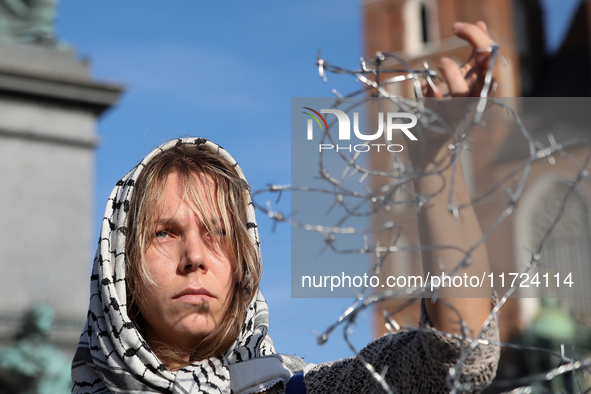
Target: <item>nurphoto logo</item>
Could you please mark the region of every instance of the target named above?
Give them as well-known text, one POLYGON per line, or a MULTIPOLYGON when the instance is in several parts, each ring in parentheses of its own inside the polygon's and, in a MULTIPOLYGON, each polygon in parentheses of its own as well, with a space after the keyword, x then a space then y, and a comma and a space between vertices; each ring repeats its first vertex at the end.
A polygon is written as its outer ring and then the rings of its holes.
MULTIPOLYGON (((311 117, 307 121, 307 139, 312 141, 313 137, 314 120, 317 123, 321 131, 327 130, 328 126, 325 117, 321 114, 332 114, 336 115, 338 123, 338 137, 339 141, 351 141, 351 122, 348 114, 342 111, 334 109, 321 109, 320 112, 308 107, 302 107, 310 112, 302 112, 311 117)), ((386 119, 386 141, 392 141, 393 130, 401 130, 409 140, 415 141, 418 139, 408 130, 417 124, 417 119, 414 114, 399 112, 388 112, 385 117, 386 119), (400 119, 410 120, 410 122, 404 122, 400 123, 400 119)), ((361 144, 350 145, 319 144, 319 151, 328 150, 344 151, 367 152, 375 148, 379 152, 381 147, 385 147, 390 152, 399 152, 403 150, 403 146, 399 144, 379 144, 366 142, 361 144)), ((378 128, 376 132, 372 134, 364 134, 359 131, 359 117, 358 112, 353 112, 353 131, 356 137, 363 141, 373 141, 381 137, 384 132, 384 113, 378 112, 378 128)))

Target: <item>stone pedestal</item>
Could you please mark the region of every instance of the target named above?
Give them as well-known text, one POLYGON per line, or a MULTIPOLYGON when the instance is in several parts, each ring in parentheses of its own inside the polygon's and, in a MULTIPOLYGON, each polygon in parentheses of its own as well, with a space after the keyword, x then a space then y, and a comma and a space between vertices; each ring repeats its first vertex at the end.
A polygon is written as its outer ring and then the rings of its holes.
POLYGON ((94 151, 97 139, 95 129, 97 117, 117 101, 123 86, 93 81, 87 64, 77 60, 72 50, 30 45, 0 44, 0 347, 9 341, 17 328, 18 317, 34 303, 46 303, 55 308, 57 320, 52 336, 59 346, 72 352, 77 343, 88 306, 88 282, 92 252, 96 240, 91 240, 93 209, 94 151))

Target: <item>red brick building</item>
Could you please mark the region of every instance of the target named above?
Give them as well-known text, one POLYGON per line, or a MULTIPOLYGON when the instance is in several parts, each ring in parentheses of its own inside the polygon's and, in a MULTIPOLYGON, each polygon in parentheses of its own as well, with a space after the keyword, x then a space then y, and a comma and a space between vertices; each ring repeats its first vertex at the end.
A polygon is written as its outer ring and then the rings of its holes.
MULTIPOLYGON (((590 30, 591 0, 584 0, 580 4, 561 48, 551 56, 545 52, 542 6, 535 0, 365 0, 364 7, 366 57, 373 58, 377 50, 399 53, 414 69, 422 69, 424 60, 434 69, 442 56, 450 57, 460 64, 470 57, 471 48, 452 34, 452 27, 455 21, 485 21, 494 40, 499 44, 507 65, 498 67, 496 78, 498 83, 497 97, 539 96, 591 96, 590 30)), ((584 163, 589 151, 589 144, 577 143, 565 150, 571 160, 558 156, 553 160, 541 160, 533 163, 517 208, 491 235, 486 242, 490 263, 495 273, 520 271, 532 255, 525 248, 534 249, 540 242, 555 216, 566 192, 579 170, 573 162, 584 163)), ((482 195, 496 184, 502 186, 473 204, 483 230, 489 229, 508 205, 508 196, 504 187, 515 187, 516 179, 509 174, 527 161, 529 153, 526 141, 515 128, 493 125, 487 130, 471 134, 473 152, 462 156, 464 172, 473 198, 482 195)), ((567 204, 563 216, 546 242, 542 252, 555 272, 573 272, 580 283, 591 283, 591 182, 583 181, 577 185, 567 204)), ((529 99, 523 103, 512 103, 522 109, 525 123, 534 140, 548 146, 548 133, 552 133, 559 141, 574 137, 591 139, 591 133, 580 107, 591 101, 557 101, 546 108, 549 102, 529 99), (555 121, 561 114, 565 114, 564 121, 555 121)), ((530 298, 510 299, 503 308, 500 317, 502 342, 514 341, 528 333, 541 318, 545 304, 540 297, 559 296, 550 289, 530 290, 530 298)), ((576 324, 591 327, 591 293, 581 286, 579 297, 558 300, 560 307, 576 324)), ((419 246, 415 210, 402 207, 392 210, 390 219, 402 225, 403 230, 397 246, 419 246)), ((385 268, 386 274, 406 275, 421 273, 420 252, 398 252, 390 255, 385 268)), ((499 374, 507 379, 532 371, 520 371, 514 354, 505 351, 499 374)), ((391 299, 375 310, 376 336, 386 332, 382 309, 393 311, 405 300, 391 299)), ((417 304, 394 316, 401 325, 416 326, 418 318, 417 304)), ((411 84, 398 84, 388 87, 390 93, 402 96, 414 96, 411 84)), ((392 159, 387 154, 372 156, 372 168, 387 168, 392 159)), ((381 236, 380 244, 388 244, 387 236, 381 236)))

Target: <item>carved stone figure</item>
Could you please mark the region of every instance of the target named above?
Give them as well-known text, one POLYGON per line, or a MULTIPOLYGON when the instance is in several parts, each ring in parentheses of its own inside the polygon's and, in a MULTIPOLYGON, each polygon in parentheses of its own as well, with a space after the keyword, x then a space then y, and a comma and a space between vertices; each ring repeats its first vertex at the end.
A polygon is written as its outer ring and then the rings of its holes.
POLYGON ((58 0, 0 0, 0 41, 24 43, 36 43, 52 45, 56 43, 54 23, 58 0))
POLYGON ((70 363, 59 350, 50 343, 48 337, 53 324, 54 314, 51 307, 44 305, 38 305, 30 309, 26 315, 14 345, 0 350, 0 394, 53 394, 70 393, 71 386, 70 371, 70 363))

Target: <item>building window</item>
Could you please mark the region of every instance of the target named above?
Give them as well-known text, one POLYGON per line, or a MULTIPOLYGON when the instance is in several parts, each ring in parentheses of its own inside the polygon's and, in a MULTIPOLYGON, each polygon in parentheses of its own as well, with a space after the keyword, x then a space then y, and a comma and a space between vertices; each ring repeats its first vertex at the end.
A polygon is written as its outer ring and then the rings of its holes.
POLYGON ((427 9, 424 2, 420 4, 421 12, 421 16, 422 38, 422 43, 425 44, 430 41, 429 40, 429 25, 428 20, 427 9))
POLYGON ((405 51, 411 54, 419 53, 423 49, 425 45, 438 39, 437 33, 438 31, 437 5, 435 0, 407 0, 403 6, 404 40, 404 47, 405 51))

